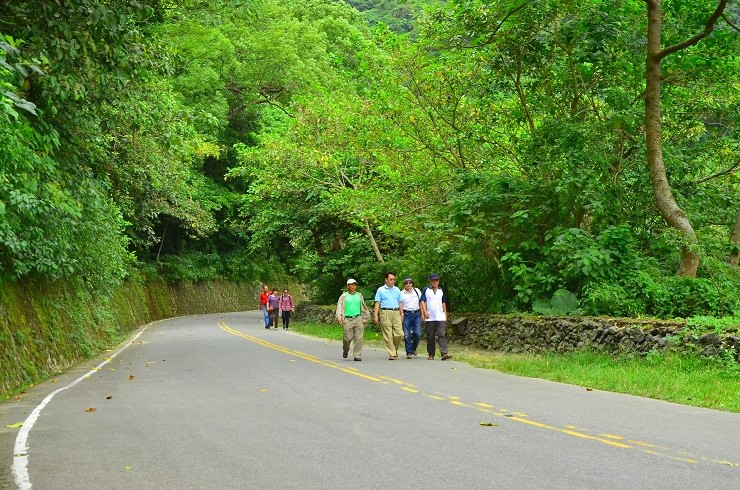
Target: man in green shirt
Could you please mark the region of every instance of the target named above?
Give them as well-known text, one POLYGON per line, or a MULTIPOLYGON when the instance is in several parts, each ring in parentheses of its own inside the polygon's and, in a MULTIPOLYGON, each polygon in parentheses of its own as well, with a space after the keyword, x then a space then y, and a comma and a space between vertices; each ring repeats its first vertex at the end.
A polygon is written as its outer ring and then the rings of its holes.
POLYGON ((347 287, 348 291, 342 294, 337 302, 336 315, 339 324, 343 326, 343 358, 347 358, 351 342, 354 342, 353 349, 353 353, 354 361, 361 361, 361 356, 363 344, 364 324, 370 319, 370 312, 361 293, 357 292, 357 281, 351 278, 347 280, 347 287))

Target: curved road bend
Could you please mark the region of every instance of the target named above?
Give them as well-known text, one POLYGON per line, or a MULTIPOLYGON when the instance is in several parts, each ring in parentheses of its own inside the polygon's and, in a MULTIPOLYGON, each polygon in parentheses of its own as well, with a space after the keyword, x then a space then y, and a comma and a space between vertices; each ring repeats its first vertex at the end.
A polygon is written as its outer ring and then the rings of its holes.
POLYGON ((740 488, 740 414, 713 411, 477 369, 454 361, 429 361, 424 357, 388 361, 382 349, 366 348, 361 363, 342 359, 340 343, 312 339, 281 330, 264 330, 260 311, 175 318, 151 324, 121 349, 68 372, 0 405, 0 487, 141 489, 224 488, 377 488, 399 486, 417 488, 740 488), (6 427, 25 421, 23 429, 6 427))

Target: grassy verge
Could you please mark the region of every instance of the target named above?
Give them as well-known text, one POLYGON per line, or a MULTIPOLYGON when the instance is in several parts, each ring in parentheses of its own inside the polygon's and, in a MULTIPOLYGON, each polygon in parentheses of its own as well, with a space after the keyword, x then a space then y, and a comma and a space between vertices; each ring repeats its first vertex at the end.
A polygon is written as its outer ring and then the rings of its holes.
MULTIPOLYGON (((695 406, 733 412, 740 412, 740 373, 736 367, 729 367, 717 361, 676 353, 655 353, 643 358, 614 357, 610 355, 587 352, 559 355, 553 354, 541 355, 493 353, 457 345, 454 351, 455 359, 479 368, 492 369, 506 373, 561 382, 601 390, 635 395, 695 406)), ((291 328, 300 333, 322 338, 342 340, 342 329, 337 325, 322 325, 310 323, 294 323, 291 328)), ((380 342, 381 334, 372 327, 365 329, 365 342, 380 342)))

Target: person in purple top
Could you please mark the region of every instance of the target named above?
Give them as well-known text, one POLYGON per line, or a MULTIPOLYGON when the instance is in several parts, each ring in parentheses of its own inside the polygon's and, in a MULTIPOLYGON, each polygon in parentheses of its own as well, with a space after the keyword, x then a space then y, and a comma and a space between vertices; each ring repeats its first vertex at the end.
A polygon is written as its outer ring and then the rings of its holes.
POLYGON ((269 327, 277 329, 280 307, 280 296, 278 296, 278 289, 274 288, 272 292, 268 298, 267 308, 269 316, 269 327))

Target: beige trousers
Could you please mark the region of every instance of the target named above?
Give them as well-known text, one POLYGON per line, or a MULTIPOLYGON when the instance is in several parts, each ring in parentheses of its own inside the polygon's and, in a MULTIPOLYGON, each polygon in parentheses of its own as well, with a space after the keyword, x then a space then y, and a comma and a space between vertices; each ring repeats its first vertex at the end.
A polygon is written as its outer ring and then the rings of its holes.
POLYGON ((361 316, 353 318, 344 318, 342 323, 344 333, 343 338, 343 352, 349 352, 350 343, 353 343, 353 358, 361 358, 363 344, 364 324, 361 316))
POLYGON ((379 318, 380 326, 385 346, 388 352, 389 356, 397 356, 400 344, 404 337, 401 317, 398 310, 381 310, 379 312, 379 318))

